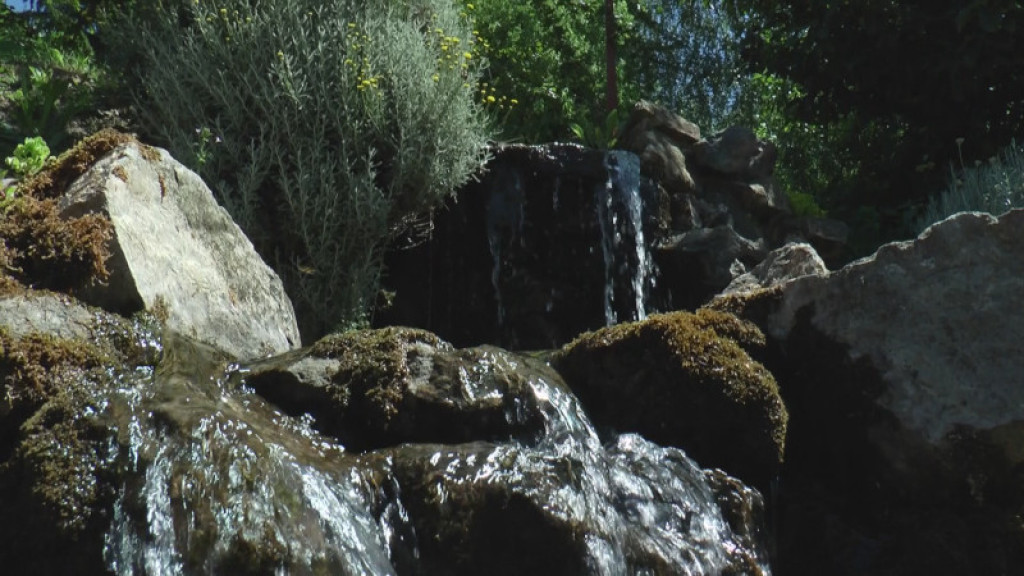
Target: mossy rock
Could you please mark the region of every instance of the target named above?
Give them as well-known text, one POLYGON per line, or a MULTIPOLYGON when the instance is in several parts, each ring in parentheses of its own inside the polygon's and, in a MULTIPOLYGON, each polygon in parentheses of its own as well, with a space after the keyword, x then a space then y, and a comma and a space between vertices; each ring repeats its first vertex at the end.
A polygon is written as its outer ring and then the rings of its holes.
POLYGON ((773 376, 746 352, 764 346, 764 337, 755 326, 724 312, 701 310, 696 313, 683 312, 655 315, 644 321, 614 326, 583 334, 553 357, 553 364, 580 399, 598 428, 620 432, 636 432, 659 444, 681 448, 704 467, 718 467, 764 489, 775 475, 782 461, 788 415, 773 376))
POLYGON ((311 414, 316 430, 338 439, 350 451, 360 452, 410 443, 458 444, 475 441, 536 441, 545 431, 542 402, 533 394, 530 381, 560 381, 560 377, 544 364, 491 346, 456 349, 430 332, 410 328, 392 327, 328 335, 304 352, 256 362, 248 368, 245 383, 284 412, 296 416, 311 414))
MULTIPOLYGON (((80 217, 62 218, 59 213, 58 200, 72 182, 87 171, 92 164, 122 143, 135 141, 134 137, 111 130, 103 130, 83 140, 18 186, 15 198, 0 208, 0 291, 11 291, 21 284, 71 293, 75 290, 108 279, 106 262, 110 255, 109 242, 113 233, 111 222, 101 214, 87 214, 80 217)), ((150 147, 143 147, 144 152, 156 154, 150 147)))
MULTIPOLYGON (((104 574, 108 572, 103 556, 103 536, 108 527, 115 488, 121 484, 112 457, 111 429, 98 416, 103 410, 102 391, 117 384, 118 372, 155 364, 159 352, 153 319, 123 319, 94 310, 89 323, 78 328, 91 335, 89 340, 62 337, 0 322, 0 511, 0 565, 16 574, 104 574)), ((31 299, 26 295, 6 295, 27 307, 38 305, 37 299, 52 299, 70 310, 76 305, 52 294, 36 291, 31 299)), ((2 320, 19 321, 8 316, 2 320)))

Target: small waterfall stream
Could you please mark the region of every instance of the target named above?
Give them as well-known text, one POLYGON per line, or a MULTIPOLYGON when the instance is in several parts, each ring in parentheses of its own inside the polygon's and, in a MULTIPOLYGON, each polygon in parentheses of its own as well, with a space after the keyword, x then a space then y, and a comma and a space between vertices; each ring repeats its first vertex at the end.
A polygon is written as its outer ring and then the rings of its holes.
POLYGON ((228 367, 214 351, 178 336, 166 340, 163 359, 158 369, 127 380, 105 403, 101 417, 116 431, 114 450, 124 479, 113 510, 104 556, 110 570, 119 576, 189 574, 431 574, 442 568, 454 574, 474 573, 499 561, 504 545, 516 557, 530 553, 515 546, 540 547, 570 568, 543 572, 606 575, 649 574, 714 575, 754 563, 757 574, 769 574, 762 551, 724 518, 708 475, 677 449, 659 447, 635 435, 621 435, 603 444, 576 399, 550 370, 537 361, 495 349, 485 349, 471 366, 455 371, 454 394, 472 404, 504 403, 510 430, 536 420, 534 433, 448 445, 408 443, 359 454, 349 453, 333 439, 317 433, 313 418, 284 416, 245 384, 247 367, 228 367), (494 502, 506 502, 511 519, 487 515, 494 502))
POLYGON ((640 197, 640 160, 635 154, 617 150, 608 150, 605 155, 604 164, 608 174, 607 182, 597 190, 597 210, 602 235, 601 244, 605 265, 604 306, 606 325, 612 325, 622 321, 637 321, 647 318, 646 299, 648 291, 654 282, 653 263, 645 242, 643 227, 643 204, 640 197), (618 296, 632 304, 625 318, 619 318, 615 304, 618 296))

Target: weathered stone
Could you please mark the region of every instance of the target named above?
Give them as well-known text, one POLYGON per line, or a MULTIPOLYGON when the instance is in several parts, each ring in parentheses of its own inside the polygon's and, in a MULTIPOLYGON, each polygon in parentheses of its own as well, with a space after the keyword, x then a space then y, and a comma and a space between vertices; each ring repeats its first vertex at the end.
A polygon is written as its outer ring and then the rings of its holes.
POLYGON ((735 198, 742 209, 753 213, 762 219, 769 218, 782 214, 791 214, 791 208, 788 198, 782 190, 775 185, 774 180, 770 177, 764 177, 756 181, 723 181, 715 179, 708 179, 704 181, 704 189, 709 195, 717 192, 735 198))
POLYGON ((266 265, 199 177, 162 152, 132 143, 121 146, 95 164, 70 187, 60 202, 63 217, 71 217, 98 211, 110 218, 115 230, 108 284, 89 287, 76 294, 81 300, 124 315, 146 309, 163 316, 169 329, 218 346, 235 357, 246 358, 286 351, 300 344, 293 308, 277 275, 266 265))
POLYGON ((696 143, 693 147, 694 158, 698 164, 716 172, 745 179, 756 179, 772 176, 777 155, 777 149, 773 143, 760 141, 750 128, 733 126, 709 139, 696 143))
POLYGON ((93 326, 97 316, 96 310, 88 308, 67 295, 40 291, 25 291, 25 292, 0 295, 0 328, 7 330, 14 338, 20 338, 31 333, 42 333, 65 339, 88 339, 95 335, 93 326))
POLYGON ((643 174, 656 178, 670 195, 691 194, 696 192, 697 188, 695 181, 688 171, 685 153, 695 143, 700 140, 700 132, 697 126, 659 105, 640 100, 635 106, 623 129, 618 145, 623 149, 631 151, 640 157, 643 174))
POLYGON ((584 404, 597 425, 620 431, 634 431, 660 444, 680 447, 705 467, 718 467, 755 485, 766 486, 782 461, 786 431, 787 413, 772 375, 744 351, 744 347, 756 349, 764 338, 753 325, 724 314, 704 310, 696 315, 684 312, 656 315, 642 322, 618 325, 585 334, 564 348, 553 360, 555 366, 584 404))
POLYGON ((734 278, 721 295, 725 295, 749 292, 772 287, 792 279, 808 275, 823 275, 828 273, 828 269, 811 245, 804 243, 790 243, 769 253, 765 259, 751 270, 734 278))
POLYGON ((930 228, 916 240, 885 245, 874 254, 828 275, 808 276, 783 285, 783 296, 778 309, 763 325, 767 333, 782 341, 810 311, 810 327, 847 348, 850 361, 864 361, 875 367, 885 383, 885 391, 878 399, 879 406, 893 413, 903 425, 936 443, 958 426, 987 429, 1024 417, 1024 388, 1016 384, 1024 373, 1024 357, 1017 353, 1019 342, 1024 341, 1024 309, 1018 305, 1024 278, 1016 257, 1024 248, 1024 211, 1015 210, 998 219, 977 213, 960 214, 930 228))
POLYGON ((676 145, 684 150, 701 140, 700 130, 697 125, 685 119, 662 106, 642 99, 636 103, 622 130, 622 134, 618 141, 624 148, 638 153, 645 148, 644 143, 652 131, 659 132, 667 137, 676 145))
POLYGON ((1018 256, 1024 251, 1024 210, 1014 210, 998 218, 980 213, 959 214, 931 227, 915 240, 884 245, 873 255, 831 273, 800 277, 769 289, 716 300, 714 307, 738 312, 761 325, 769 340, 768 364, 779 381, 792 416, 782 485, 791 487, 780 496, 780 571, 840 574, 999 573, 1024 564, 1024 498, 1024 456, 1019 443, 1024 425, 1024 359, 1020 344, 1024 339, 1024 310, 1020 302, 1024 279, 1018 256), (859 557, 856 568, 841 559, 859 557))

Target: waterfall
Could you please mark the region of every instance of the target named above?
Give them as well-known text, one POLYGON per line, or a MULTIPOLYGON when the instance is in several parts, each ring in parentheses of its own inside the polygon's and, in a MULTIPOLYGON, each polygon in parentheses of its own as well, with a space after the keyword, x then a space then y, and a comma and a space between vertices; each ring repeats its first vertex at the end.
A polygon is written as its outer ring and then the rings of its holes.
POLYGON ((643 320, 647 316, 646 295, 654 280, 652 259, 647 250, 643 230, 643 205, 640 195, 640 165, 638 157, 631 153, 617 150, 609 150, 604 157, 604 166, 607 172, 607 180, 597 191, 597 208, 602 238, 601 243, 605 266, 604 307, 606 324, 611 325, 623 321, 643 320), (628 302, 627 308, 617 308, 616 303, 619 297, 628 302), (619 319, 618 310, 625 310, 629 317, 619 319))
POLYGON ((368 507, 361 487, 346 476, 344 451, 329 440, 319 437, 301 421, 284 417, 250 391, 232 390, 230 374, 198 346, 175 337, 159 370, 128 385, 111 398, 108 417, 127 434, 121 441, 126 478, 118 493, 103 553, 109 569, 119 576, 139 575, 228 574, 250 558, 281 558, 278 573, 393 574, 385 539, 368 507))

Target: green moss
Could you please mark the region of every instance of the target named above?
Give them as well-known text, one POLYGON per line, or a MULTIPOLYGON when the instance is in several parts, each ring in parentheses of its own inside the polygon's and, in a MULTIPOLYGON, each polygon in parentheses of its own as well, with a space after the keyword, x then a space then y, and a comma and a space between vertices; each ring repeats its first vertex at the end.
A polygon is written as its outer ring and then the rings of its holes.
POLYGON ((723 312, 707 310, 693 314, 686 312, 655 315, 645 321, 618 325, 581 335, 554 357, 553 362, 598 424, 620 431, 635 431, 656 442, 683 448, 704 466, 716 466, 755 482, 767 481, 783 459, 788 415, 773 376, 760 364, 749 357, 744 347, 764 346, 764 337, 754 325, 723 312))
POLYGON ((333 393, 336 401, 340 406, 351 408, 350 412, 357 412, 374 428, 386 428, 391 419, 396 416, 405 395, 409 372, 406 360, 406 351, 409 345, 421 342, 435 347, 442 342, 434 335, 425 331, 406 328, 389 327, 376 330, 357 331, 329 335, 312 346, 311 353, 316 356, 339 359, 340 366, 332 381, 337 387, 333 393))
POLYGON ((773 311, 778 310, 783 294, 780 286, 773 287, 740 294, 735 294, 716 298, 700 311, 711 310, 734 315, 762 326, 773 311))

